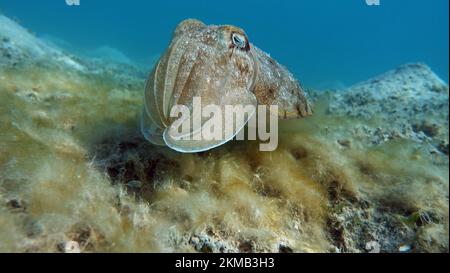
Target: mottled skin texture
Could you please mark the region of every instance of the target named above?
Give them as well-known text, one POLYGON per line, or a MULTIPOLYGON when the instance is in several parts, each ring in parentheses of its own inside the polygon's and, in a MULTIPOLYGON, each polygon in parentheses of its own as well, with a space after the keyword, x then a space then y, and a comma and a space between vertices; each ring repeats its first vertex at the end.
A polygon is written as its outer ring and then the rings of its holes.
MULTIPOLYGON (((152 142, 158 144, 165 144, 158 138, 163 134, 164 130, 174 122, 175 118, 170 118, 170 109, 177 104, 187 105, 192 111, 192 97, 201 97, 203 105, 210 104, 223 105, 255 105, 259 104, 270 105, 275 104, 279 106, 279 117, 284 118, 305 117, 313 113, 303 90, 290 72, 265 53, 250 43, 246 34, 242 29, 231 25, 217 26, 213 25, 207 26, 196 19, 189 19, 180 23, 175 30, 169 46, 154 68, 148 80, 144 97, 143 128, 144 134, 152 142)), ((198 145, 205 147, 214 146, 213 142, 198 145)))
POLYGON ((256 59, 256 63, 258 67, 258 71, 254 88, 252 91, 257 98, 259 104, 269 105, 274 104, 279 105, 279 116, 284 119, 293 118, 305 117, 312 114, 312 110, 305 93, 299 83, 289 71, 283 66, 278 63, 267 54, 258 48, 252 45, 252 52, 256 59))

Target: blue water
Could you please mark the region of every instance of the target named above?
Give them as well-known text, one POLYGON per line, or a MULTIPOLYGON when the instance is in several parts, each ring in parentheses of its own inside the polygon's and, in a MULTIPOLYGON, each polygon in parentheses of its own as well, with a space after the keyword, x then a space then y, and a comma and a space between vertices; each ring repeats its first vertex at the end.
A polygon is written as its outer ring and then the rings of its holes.
POLYGON ((264 1, 260 0, 234 1, 209 1, 205 0, 187 1, 163 0, 154 1, 138 0, 81 0, 81 6, 67 6, 64 0, 0 0, 0 11, 15 19, 38 35, 50 39, 80 52, 89 52, 101 46, 115 48, 134 61, 150 67, 151 61, 166 48, 175 25, 183 19, 191 17, 199 19, 209 24, 233 24, 244 28, 252 42, 270 54, 281 63, 287 66, 307 87, 328 88, 343 87, 375 75, 407 62, 425 62, 447 82, 449 73, 449 0, 380 0, 380 6, 367 6, 365 0, 320 0, 264 1))

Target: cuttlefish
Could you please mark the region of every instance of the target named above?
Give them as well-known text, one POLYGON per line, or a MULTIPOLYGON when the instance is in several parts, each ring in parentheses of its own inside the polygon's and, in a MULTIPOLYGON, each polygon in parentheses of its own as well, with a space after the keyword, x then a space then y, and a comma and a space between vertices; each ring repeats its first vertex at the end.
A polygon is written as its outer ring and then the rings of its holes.
MULTIPOLYGON (((248 35, 240 28, 229 25, 206 25, 199 20, 188 19, 181 22, 174 31, 170 44, 155 66, 150 74, 146 84, 144 96, 144 103, 141 120, 141 130, 147 140, 157 145, 166 145, 175 150, 182 152, 198 152, 208 150, 218 146, 232 139, 243 127, 253 113, 249 114, 241 124, 234 124, 233 131, 222 139, 204 140, 195 140, 195 137, 181 139, 172 137, 169 129, 177 119, 171 115, 171 109, 176 105, 183 105, 192 110, 194 104, 192 98, 201 98, 202 105, 214 104, 222 107, 226 105, 278 105, 276 116, 282 119, 287 119, 305 117, 312 114, 312 110, 305 93, 299 83, 290 72, 267 54, 249 42, 248 35)), ((187 134, 194 136, 207 121, 203 116, 198 129, 193 126, 189 129, 187 134)))

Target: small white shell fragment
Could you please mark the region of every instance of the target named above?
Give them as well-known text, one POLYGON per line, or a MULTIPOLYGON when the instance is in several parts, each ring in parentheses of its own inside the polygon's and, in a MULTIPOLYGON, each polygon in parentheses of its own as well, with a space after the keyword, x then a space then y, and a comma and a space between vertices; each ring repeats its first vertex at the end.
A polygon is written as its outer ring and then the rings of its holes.
POLYGON ((405 253, 403 252, 409 252, 411 250, 411 246, 409 245, 401 245, 399 248, 399 252, 405 253))
POLYGON ((64 253, 81 253, 79 245, 79 243, 75 241, 67 241, 69 242, 65 242, 64 245, 63 249, 64 253))

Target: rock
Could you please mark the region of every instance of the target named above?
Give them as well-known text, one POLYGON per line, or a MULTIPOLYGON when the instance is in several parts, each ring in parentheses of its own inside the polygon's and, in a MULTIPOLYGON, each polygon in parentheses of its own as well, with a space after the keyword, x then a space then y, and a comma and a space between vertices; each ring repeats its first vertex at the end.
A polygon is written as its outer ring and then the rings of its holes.
POLYGON ((351 141, 346 139, 339 139, 341 140, 337 140, 338 144, 340 144, 342 147, 349 148, 351 147, 351 141))
POLYGON ((43 234, 44 232, 44 228, 42 224, 38 221, 31 218, 32 217, 27 217, 24 222, 24 226, 27 236, 31 238, 35 238, 43 234))
POLYGON ((380 253, 380 246, 378 242, 374 241, 369 241, 371 242, 367 242, 365 248, 369 253, 380 253))
POLYGON ((36 64, 43 66, 58 67, 70 71, 91 74, 101 74, 113 76, 117 81, 121 81, 125 84, 129 84, 138 78, 144 80, 147 75, 146 69, 135 64, 128 60, 124 63, 124 59, 86 59, 69 54, 64 50, 60 48, 53 43, 39 38, 34 35, 14 21, 5 16, 0 14, 0 68, 13 67, 20 65, 26 66, 32 64, 36 64))
POLYGON ((238 250, 230 246, 228 241, 224 239, 218 237, 211 234, 208 234, 204 232, 200 232, 202 233, 191 236, 188 242, 197 252, 208 253, 220 253, 237 252, 238 250))
POLYGON ((68 68, 80 71, 84 70, 84 67, 79 63, 60 49, 50 45, 36 37, 24 28, 12 20, 3 15, 0 15, 0 67, 15 66, 19 64, 24 64, 41 61, 48 62, 48 59, 52 59, 55 63, 68 68))
POLYGON ((434 124, 431 124, 427 122, 423 122, 420 124, 413 124, 413 130, 417 132, 421 131, 426 135, 430 137, 434 137, 438 135, 439 133, 440 128, 439 125, 432 123, 434 124))
POLYGON ((347 89, 330 95, 330 103, 327 110, 328 115, 347 116, 354 117, 361 121, 378 120, 378 124, 384 128, 379 128, 368 126, 365 131, 360 131, 370 144, 376 145, 398 138, 408 139, 418 143, 422 143, 427 140, 437 146, 442 141, 448 139, 449 88, 447 83, 440 79, 426 64, 417 63, 403 65, 395 69, 363 82, 354 85, 347 89))
POLYGON ((255 242, 252 240, 245 240, 241 242, 239 246, 239 251, 245 253, 250 253, 255 251, 255 242))
POLYGON ((293 253, 292 247, 291 249, 289 246, 282 244, 280 244, 279 247, 279 252, 282 253, 293 253))
POLYGON ((131 181, 130 181, 126 184, 130 189, 135 190, 140 190, 142 186, 142 182, 137 180, 133 180, 131 181))
POLYGON ((429 107, 434 106, 442 109, 446 104, 442 105, 448 97, 448 85, 441 79, 427 66, 419 63, 420 64, 408 64, 387 72, 379 76, 354 85, 346 90, 339 92, 335 92, 331 99, 329 109, 330 113, 345 114, 349 113, 352 116, 369 118, 376 114, 383 113, 390 113, 392 117, 397 116, 405 117, 404 112, 410 113, 419 110, 433 111, 437 110, 429 107))
POLYGON ((442 153, 448 156, 449 154, 449 143, 444 141, 441 141, 438 146, 438 150, 442 153))
POLYGON ((192 236, 190 240, 190 244, 195 245, 193 246, 198 246, 200 242, 199 238, 196 236, 192 236))
POLYGON ((25 212, 27 207, 26 203, 23 200, 19 199, 12 199, 7 202, 7 206, 13 210, 13 211, 20 212, 25 212))

